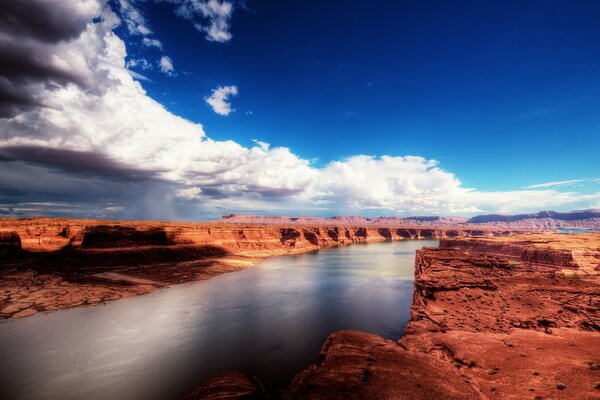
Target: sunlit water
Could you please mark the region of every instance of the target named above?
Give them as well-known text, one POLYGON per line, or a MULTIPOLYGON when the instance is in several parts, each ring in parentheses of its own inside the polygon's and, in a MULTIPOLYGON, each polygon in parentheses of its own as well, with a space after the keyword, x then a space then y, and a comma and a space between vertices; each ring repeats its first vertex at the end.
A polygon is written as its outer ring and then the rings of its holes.
POLYGON ((271 390, 285 387, 296 373, 317 361, 320 348, 328 335, 336 330, 353 329, 376 333, 391 339, 399 338, 408 320, 412 294, 415 250, 424 246, 437 246, 437 241, 404 241, 342 247, 302 255, 272 258, 238 272, 223 275, 207 281, 175 286, 148 295, 97 306, 67 310, 0 323, 0 399, 161 399, 180 398, 205 379, 228 370, 237 370, 259 377, 271 390))

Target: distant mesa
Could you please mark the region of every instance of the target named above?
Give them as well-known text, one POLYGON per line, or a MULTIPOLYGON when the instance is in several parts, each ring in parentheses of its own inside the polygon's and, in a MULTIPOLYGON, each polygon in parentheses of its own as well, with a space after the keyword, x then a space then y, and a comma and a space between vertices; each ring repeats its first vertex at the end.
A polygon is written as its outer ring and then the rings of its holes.
POLYGON ((600 229, 600 209, 590 209, 566 212, 542 211, 536 213, 512 215, 494 214, 465 217, 418 216, 402 217, 389 216, 375 217, 349 216, 318 217, 306 216, 268 216, 233 214, 224 215, 218 222, 227 223, 253 224, 302 225, 308 224, 327 225, 334 224, 388 226, 392 225, 441 227, 448 226, 484 226, 529 229, 559 229, 563 228, 578 229, 590 229, 595 230, 600 229))

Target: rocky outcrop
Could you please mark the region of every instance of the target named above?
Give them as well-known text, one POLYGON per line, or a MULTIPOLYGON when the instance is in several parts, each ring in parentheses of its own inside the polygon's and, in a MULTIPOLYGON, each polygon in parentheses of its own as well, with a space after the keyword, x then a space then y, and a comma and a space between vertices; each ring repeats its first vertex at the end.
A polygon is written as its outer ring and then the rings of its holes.
POLYGON ((410 399, 436 400, 440 399, 459 400, 480 399, 479 393, 459 375, 455 373, 451 364, 428 356, 419 352, 406 350, 392 341, 384 339, 376 335, 353 331, 341 331, 333 334, 328 338, 321 351, 321 362, 319 366, 313 366, 297 375, 283 397, 289 399, 410 399))
MULTIPOLYGON (((600 289, 598 271, 583 278, 562 273, 564 262, 562 258, 538 256, 532 258, 544 262, 536 265, 527 254, 526 261, 516 261, 512 247, 505 247, 511 251, 500 258, 485 254, 503 255, 500 244, 482 238, 443 242, 445 247, 418 250, 415 262, 415 286, 410 320, 401 339, 395 343, 367 333, 346 331, 333 333, 322 348, 321 364, 312 366, 297 375, 286 394, 289 399, 333 399, 340 398, 409 399, 469 398, 484 399, 544 399, 549 398, 600 399, 599 375, 600 361, 600 289)), ((546 236, 546 250, 561 250, 575 239, 561 235, 546 236)), ((597 251, 600 235, 581 239, 579 250, 588 245, 588 252, 597 251)))

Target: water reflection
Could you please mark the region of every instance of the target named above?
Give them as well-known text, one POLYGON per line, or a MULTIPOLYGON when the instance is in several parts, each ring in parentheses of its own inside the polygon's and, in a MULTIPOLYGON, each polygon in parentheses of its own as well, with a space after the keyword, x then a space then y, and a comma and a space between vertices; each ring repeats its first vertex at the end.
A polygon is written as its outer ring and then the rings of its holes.
POLYGON ((408 319, 412 293, 414 251, 423 246, 437 246, 436 241, 408 241, 344 247, 310 254, 269 259, 253 267, 198 283, 176 286, 148 295, 94 307, 67 310, 0 324, 0 386, 5 398, 82 399, 156 399, 181 397, 204 379, 227 370, 237 370, 257 376, 271 388, 284 387, 294 374, 317 360, 319 350, 329 333, 342 329, 358 329, 397 339, 408 319))

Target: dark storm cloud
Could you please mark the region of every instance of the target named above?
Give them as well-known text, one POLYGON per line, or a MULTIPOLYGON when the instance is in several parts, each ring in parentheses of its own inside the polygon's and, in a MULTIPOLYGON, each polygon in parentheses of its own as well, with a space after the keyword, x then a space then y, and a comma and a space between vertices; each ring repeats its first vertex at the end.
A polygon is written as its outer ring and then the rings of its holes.
POLYGON ((45 48, 36 43, 27 45, 8 38, 0 38, 0 52, 2 59, 0 63, 0 75, 12 80, 38 80, 42 82, 49 82, 54 81, 59 83, 74 82, 80 84, 84 83, 85 79, 85 75, 73 69, 68 69, 63 66, 60 67, 49 62, 51 55, 45 48))
POLYGON ((26 85, 17 83, 3 76, 0 76, 0 118, 8 118, 16 114, 21 110, 26 110, 35 107, 42 106, 43 102, 39 101, 35 95, 28 91, 26 85))
POLYGON ((0 147, 0 162, 21 161, 55 168, 68 172, 82 174, 90 174, 122 180, 144 180, 155 179, 161 171, 155 170, 143 170, 131 168, 113 160, 102 154, 91 152, 86 152, 62 149, 56 149, 37 146, 15 146, 11 147, 0 147))
POLYGON ((40 91, 47 89, 52 85, 63 85, 70 82, 80 85, 86 84, 86 71, 79 71, 69 65, 57 65, 52 59, 60 42, 72 40, 80 35, 85 29, 87 24, 99 10, 98 4, 90 3, 88 7, 81 5, 77 8, 69 1, 35 0, 24 1, 18 0, 5 0, 0 2, 0 118, 8 118, 26 110, 43 105, 38 96, 40 91))
POLYGON ((0 31, 24 38, 32 38, 45 42, 57 42, 71 39, 77 36, 84 30, 89 18, 76 10, 69 1, 61 0, 56 1, 46 0, 3 0, 0 5, 0 31))
POLYGON ((30 216, 34 215, 63 216, 86 218, 126 218, 143 219, 152 216, 156 218, 169 218, 173 216, 171 196, 174 190, 171 184, 153 179, 138 179, 132 180, 116 179, 112 176, 104 176, 88 172, 78 172, 61 170, 36 163, 21 161, 7 161, 4 156, 0 161, 0 213, 9 216, 30 216))

